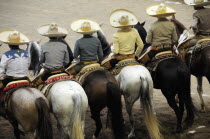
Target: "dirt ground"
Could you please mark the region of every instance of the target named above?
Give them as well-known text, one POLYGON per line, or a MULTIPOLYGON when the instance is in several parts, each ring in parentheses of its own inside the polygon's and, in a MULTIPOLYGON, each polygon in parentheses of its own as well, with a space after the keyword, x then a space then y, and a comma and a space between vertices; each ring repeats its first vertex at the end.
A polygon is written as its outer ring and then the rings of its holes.
MULTIPOLYGON (((113 28, 109 24, 109 15, 111 11, 120 8, 128 9, 134 12, 137 16, 140 22, 146 21, 145 29, 148 29, 149 27, 156 19, 148 16, 145 11, 146 7, 152 4, 160 3, 162 1, 144 0, 73 0, 32 0, 0 0, 0 30, 9 29, 16 29, 25 34, 33 41, 41 39, 41 43, 47 42, 47 38, 40 36, 36 30, 39 25, 55 22, 68 29, 69 33, 66 39, 72 49, 76 40, 82 36, 70 30, 70 23, 74 20, 81 17, 88 17, 93 19, 99 23, 104 22, 103 29, 109 42, 112 41, 112 34, 118 30, 113 28)), ((182 134, 175 134, 173 133, 176 123, 176 118, 174 113, 167 103, 165 98, 159 90, 154 90, 154 104, 157 113, 157 117, 165 129, 162 133, 166 139, 206 139, 210 138, 210 103, 209 84, 205 78, 203 86, 204 86, 204 99, 207 105, 207 113, 199 113, 192 128, 182 134), (195 129, 195 133, 192 134, 188 131, 193 131, 195 129)), ((169 5, 173 7, 177 12, 176 15, 177 19, 183 23, 187 27, 191 25, 192 14, 194 11, 192 7, 183 4, 183 0, 174 0, 172 1, 164 1, 169 5)), ((136 120, 136 128, 135 132, 138 139, 148 139, 149 137, 144 123, 142 111, 138 100, 133 107, 135 120, 136 120)), ((0 116, 0 139, 10 139, 14 138, 13 131, 9 123, 0 116)), ((90 111, 88 110, 86 118, 86 123, 85 132, 88 139, 92 137, 94 131, 95 125, 93 121, 90 117, 90 111)), ((200 103, 196 88, 196 79, 192 75, 192 83, 191 87, 193 100, 197 108, 200 109, 200 103)), ((102 139, 111 139, 111 131, 104 128, 99 138, 102 139)), ((128 121, 128 117, 124 106, 123 110, 125 121, 126 134, 128 134, 130 130, 130 125, 128 121)), ((60 138, 59 133, 57 130, 55 118, 53 121, 54 133, 54 138, 60 138)), ((106 114, 106 109, 100 114, 105 128, 106 114)), ((4 43, 0 48, 0 55, 9 49, 4 43)), ((21 47, 25 49, 25 46, 21 47)))

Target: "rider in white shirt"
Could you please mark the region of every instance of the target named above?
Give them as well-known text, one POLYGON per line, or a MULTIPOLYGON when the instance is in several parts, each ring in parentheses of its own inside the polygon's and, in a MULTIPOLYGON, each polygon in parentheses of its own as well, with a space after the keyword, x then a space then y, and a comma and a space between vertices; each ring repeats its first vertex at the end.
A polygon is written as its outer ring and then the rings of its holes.
POLYGON ((28 52, 19 48, 19 45, 25 44, 29 43, 29 39, 24 35, 23 34, 13 30, 6 30, 8 31, 4 31, 0 32, 0 41, 4 43, 8 44, 11 50, 4 53, 3 53, 0 64, 0 79, 1 77, 0 84, 0 90, 10 82, 16 80, 27 79, 29 64, 30 66, 30 60, 28 52))

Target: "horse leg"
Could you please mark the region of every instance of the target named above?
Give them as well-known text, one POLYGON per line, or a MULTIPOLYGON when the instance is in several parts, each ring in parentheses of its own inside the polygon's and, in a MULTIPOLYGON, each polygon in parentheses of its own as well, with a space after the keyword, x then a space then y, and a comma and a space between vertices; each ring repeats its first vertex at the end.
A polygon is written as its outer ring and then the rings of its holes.
POLYGON ((100 111, 94 111, 92 107, 91 109, 91 116, 93 120, 94 120, 96 125, 96 129, 94 134, 93 139, 98 137, 99 134, 102 128, 102 123, 100 117, 100 111))
POLYGON ((14 134, 16 138, 16 139, 20 139, 20 135, 21 135, 25 136, 24 132, 18 129, 18 122, 15 120, 9 122, 12 124, 14 130, 14 134))
POLYGON ((25 133, 25 138, 28 139, 35 139, 34 132, 33 131, 29 131, 25 133))
POLYGON ((197 90, 200 98, 201 104, 201 112, 206 112, 205 105, 202 95, 203 94, 202 83, 202 76, 196 76, 197 80, 197 85, 198 83, 197 90))
POLYGON ((175 98, 175 94, 171 93, 167 93, 167 91, 164 91, 162 90, 163 93, 166 98, 169 105, 174 111, 176 115, 177 119, 177 124, 176 131, 177 133, 181 133, 182 132, 182 128, 181 124, 182 120, 182 116, 180 112, 180 110, 176 103, 175 98))
POLYGON ((182 94, 178 94, 179 103, 180 117, 180 121, 182 122, 183 115, 184 111, 184 101, 182 96, 180 95, 182 94))
POLYGON ((126 106, 126 110, 129 116, 129 120, 131 125, 131 131, 129 135, 128 134, 128 138, 130 138, 135 137, 135 133, 134 132, 135 129, 134 124, 135 126, 134 122, 134 118, 132 113, 132 109, 133 105, 135 102, 136 101, 131 102, 127 99, 125 97, 126 106))

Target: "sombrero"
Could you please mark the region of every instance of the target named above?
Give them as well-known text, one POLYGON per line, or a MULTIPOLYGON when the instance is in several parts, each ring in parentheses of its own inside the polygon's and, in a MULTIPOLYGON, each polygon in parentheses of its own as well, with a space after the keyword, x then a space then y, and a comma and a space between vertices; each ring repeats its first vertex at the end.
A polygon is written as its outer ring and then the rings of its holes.
POLYGON ((28 38, 29 37, 27 37, 23 34, 15 30, 9 29, 5 30, 4 30, 0 32, 0 41, 6 44, 13 45, 19 45, 28 44, 30 42, 28 38))
POLYGON ((210 5, 210 0, 184 0, 184 1, 187 5, 196 6, 198 7, 210 5))
POLYGON ((116 9, 118 10, 113 10, 115 11, 111 12, 110 16, 109 21, 111 25, 112 26, 116 28, 119 28, 132 26, 136 25, 138 22, 138 20, 135 14, 132 12, 126 9, 116 9))
POLYGON ((148 15, 155 17, 165 17, 170 16, 176 13, 176 11, 172 8, 171 7, 166 5, 162 3, 160 4, 152 5, 147 8, 146 11, 148 15))
POLYGON ((78 33, 85 34, 91 34, 98 31, 99 30, 100 30, 99 24, 91 19, 87 18, 79 18, 81 19, 74 20, 71 24, 71 29, 76 32, 78 33))
POLYGON ((50 23, 52 24, 47 24, 39 26, 37 29, 38 33, 41 35, 49 37, 59 37, 66 36, 68 33, 68 31, 64 28, 55 23, 50 23))

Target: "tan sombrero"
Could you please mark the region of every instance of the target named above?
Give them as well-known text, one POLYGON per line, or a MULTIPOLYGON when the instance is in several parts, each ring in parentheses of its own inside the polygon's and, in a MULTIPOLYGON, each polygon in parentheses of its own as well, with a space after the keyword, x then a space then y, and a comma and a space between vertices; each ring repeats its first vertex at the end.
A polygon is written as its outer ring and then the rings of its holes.
POLYGON ((91 34, 97 32, 99 30, 100 30, 99 24, 91 19, 87 18, 79 18, 81 19, 74 20, 71 24, 71 29, 76 32, 78 33, 85 34, 91 34))
POLYGON ((205 6, 210 5, 210 0, 184 0, 184 2, 188 5, 200 7, 201 6, 205 6))
POLYGON ((112 26, 116 28, 119 28, 132 26, 136 25, 138 22, 138 20, 135 14, 132 12, 128 10, 124 9, 116 9, 118 10, 113 10, 115 11, 111 12, 110 16, 109 21, 111 25, 112 26))
POLYGON ((15 30, 9 29, 5 30, 4 30, 0 32, 0 41, 7 44, 12 45, 19 45, 28 44, 30 41, 25 35, 15 30))
POLYGON ((160 4, 152 5, 147 8, 146 11, 148 15, 155 17, 165 17, 170 16, 176 13, 176 11, 172 8, 171 7, 166 5, 162 3, 160 4))
POLYGON ((39 26, 37 29, 38 33, 41 35, 49 37, 59 37, 66 36, 68 33, 68 31, 64 28, 55 23, 50 23, 52 24, 47 24, 39 26))

